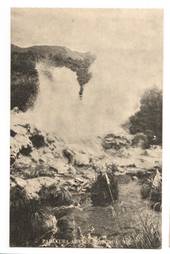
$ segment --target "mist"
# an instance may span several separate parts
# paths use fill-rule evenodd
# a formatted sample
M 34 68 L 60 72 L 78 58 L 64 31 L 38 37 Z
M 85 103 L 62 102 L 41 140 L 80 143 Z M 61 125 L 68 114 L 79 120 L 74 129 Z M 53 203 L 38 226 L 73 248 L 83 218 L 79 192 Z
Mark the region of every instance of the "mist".
M 133 76 L 135 80 L 139 79 L 140 71 L 137 67 L 135 73 L 132 73 L 133 69 L 130 68 L 131 61 L 133 61 L 133 57 L 126 53 L 126 60 L 128 57 L 128 69 L 120 54 L 119 58 L 119 62 L 115 63 L 115 58 L 118 59 L 119 51 L 114 54 L 109 56 L 103 54 L 99 54 L 91 68 L 91 70 L 93 75 L 91 80 L 85 86 L 83 97 L 80 101 L 79 92 L 79 86 L 75 73 L 65 67 L 61 68 L 56 68 L 43 63 L 37 64 L 36 68 L 38 72 L 39 80 L 40 84 L 38 97 L 33 108 L 22 114 L 22 115 L 27 121 L 31 122 L 37 127 L 48 132 L 55 132 L 57 135 L 70 141 L 102 135 L 112 132 L 117 133 L 123 132 L 121 126 L 134 112 L 138 110 L 140 98 L 143 93 L 149 86 L 147 82 L 142 83 L 138 81 L 140 85 L 137 86 L 133 80 Z M 117 79 L 118 71 L 121 78 Z M 154 80 L 150 84 L 151 87 L 154 81 Z M 107 62 L 103 60 L 107 58 Z M 147 73 L 145 73 L 146 78 Z
M 76 74 L 66 68 L 56 68 L 42 64 L 37 64 L 36 68 L 38 72 L 40 84 L 38 96 L 33 109 L 29 109 L 26 113 L 20 114 L 34 123 L 39 128 L 54 132 L 59 136 L 75 140 L 84 137 L 90 137 L 98 135 L 102 135 L 111 132 L 123 132 L 121 125 L 133 114 L 138 110 L 140 99 L 145 90 L 154 86 L 161 88 L 162 82 L 162 12 L 159 10 L 142 10 L 114 9 L 104 10 L 96 9 L 92 10 L 84 9 L 69 10 L 55 9 L 13 9 L 12 14 L 12 42 L 20 46 L 43 45 L 61 45 L 77 51 L 84 52 L 88 51 L 96 56 L 96 61 L 91 65 L 92 79 L 85 85 L 82 101 L 79 97 L 79 85 L 77 81 Z

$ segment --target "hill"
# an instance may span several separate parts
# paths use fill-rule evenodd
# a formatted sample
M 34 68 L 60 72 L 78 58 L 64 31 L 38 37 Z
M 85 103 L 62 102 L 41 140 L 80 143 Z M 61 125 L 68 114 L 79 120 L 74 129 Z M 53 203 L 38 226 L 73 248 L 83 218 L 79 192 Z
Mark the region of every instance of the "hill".
M 90 79 L 92 75 L 89 71 L 89 68 L 96 58 L 88 52 L 86 53 L 80 53 L 69 49 L 65 47 L 57 46 L 34 46 L 26 48 L 22 48 L 12 44 L 11 47 L 11 109 L 17 106 L 20 110 L 25 111 L 34 104 L 38 93 L 39 85 L 39 79 L 36 67 L 37 62 L 44 62 L 49 65 L 60 68 L 63 67 L 69 68 L 71 70 L 76 73 L 78 82 L 80 86 L 79 94 L 82 95 L 84 86 Z

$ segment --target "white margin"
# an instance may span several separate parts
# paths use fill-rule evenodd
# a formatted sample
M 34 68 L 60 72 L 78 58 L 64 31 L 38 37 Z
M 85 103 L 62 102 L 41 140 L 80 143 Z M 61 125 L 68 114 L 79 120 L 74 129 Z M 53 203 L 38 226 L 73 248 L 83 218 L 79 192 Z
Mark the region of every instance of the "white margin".
M 9 0 L 5 0 L 0 2 L 0 29 L 1 33 L 0 44 L 0 115 L 1 119 L 0 128 L 0 253 L 11 253 L 22 254 L 29 253 L 33 254 L 46 253 L 54 253 L 58 252 L 63 253 L 74 251 L 74 253 L 101 253 L 105 252 L 110 253 L 114 252 L 117 253 L 164 253 L 169 253 L 169 241 L 170 237 L 169 235 L 170 189 L 170 110 L 170 33 L 170 4 L 168 0 L 85 0 Z M 9 245 L 9 148 L 10 110 L 9 112 L 10 104 L 10 23 L 10 7 L 25 7 L 76 8 L 158 8 L 164 9 L 164 79 L 163 83 L 164 87 L 163 94 L 164 92 L 164 110 L 163 115 L 164 119 L 163 124 L 163 145 L 164 143 L 163 152 L 163 209 L 162 230 L 163 234 L 162 245 L 162 249 L 157 250 L 105 249 L 73 249 L 43 248 L 10 248 Z

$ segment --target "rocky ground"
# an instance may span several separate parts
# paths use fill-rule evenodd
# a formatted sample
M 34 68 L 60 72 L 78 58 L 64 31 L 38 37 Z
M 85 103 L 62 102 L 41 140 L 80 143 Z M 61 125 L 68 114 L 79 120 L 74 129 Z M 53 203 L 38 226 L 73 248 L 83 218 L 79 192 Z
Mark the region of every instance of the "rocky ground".
M 141 239 L 147 243 L 145 247 L 154 248 L 161 247 L 158 243 L 160 228 L 161 194 L 161 146 L 148 146 L 146 138 L 142 135 L 131 136 L 127 134 L 121 135 L 109 134 L 105 136 L 96 137 L 81 144 L 70 144 L 66 142 L 53 133 L 47 133 L 26 122 L 22 122 L 12 121 L 11 130 L 11 185 L 10 212 L 11 216 L 10 239 L 11 246 L 30 246 L 95 247 L 140 247 Z M 114 198 L 114 203 L 100 205 L 92 201 L 92 193 L 94 190 L 94 185 L 98 180 L 98 175 L 102 173 L 112 174 L 116 182 L 111 186 L 112 190 L 117 187 L 117 198 Z M 136 244 L 132 243 L 133 237 L 127 238 L 135 233 L 138 237 L 143 233 L 140 229 L 138 217 L 139 213 L 149 216 L 147 221 L 152 220 L 149 226 L 152 233 L 152 238 L 143 239 L 142 236 Z M 109 183 L 111 183 L 113 177 L 109 177 Z M 80 239 L 77 245 L 75 239 Z M 74 244 L 69 245 L 73 240 Z M 107 190 L 105 195 L 109 195 Z M 158 225 L 157 229 L 154 225 Z

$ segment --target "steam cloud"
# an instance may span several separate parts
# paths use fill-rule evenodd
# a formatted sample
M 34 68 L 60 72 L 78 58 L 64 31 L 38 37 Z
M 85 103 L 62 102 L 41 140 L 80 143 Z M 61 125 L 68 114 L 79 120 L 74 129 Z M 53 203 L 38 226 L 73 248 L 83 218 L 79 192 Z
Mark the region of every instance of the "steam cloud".
M 79 85 L 77 79 L 76 74 L 70 70 L 64 67 L 60 68 L 56 68 L 42 63 L 37 64 L 38 76 L 39 74 L 40 88 L 38 97 L 33 109 L 28 110 L 26 113 L 22 114 L 28 121 L 33 123 L 39 128 L 49 132 L 54 132 L 59 136 L 73 141 L 83 138 L 88 138 L 112 132 L 122 132 L 121 125 L 123 123 L 138 109 L 140 97 L 146 88 L 148 88 L 148 83 L 140 83 L 136 87 L 132 80 L 131 75 L 131 71 L 124 73 L 123 68 L 123 62 L 121 57 L 117 57 L 120 61 L 120 67 L 117 66 L 114 60 L 113 56 L 106 56 L 101 54 L 92 66 L 90 70 L 93 74 L 92 79 L 86 84 L 84 92 L 83 100 L 80 100 L 77 92 L 79 89 Z M 118 80 L 114 77 L 114 72 L 122 72 L 122 78 Z M 139 75 L 139 70 L 136 70 L 136 74 L 133 75 Z M 129 66 L 133 58 L 130 62 L 130 55 L 129 58 Z M 107 63 L 104 59 L 108 59 Z
M 65 68 L 54 68 L 40 64 L 37 68 L 39 74 L 40 86 L 40 91 L 34 109 L 22 114 L 35 124 L 47 130 L 56 132 L 59 136 L 71 138 L 74 140 L 83 137 L 90 137 L 111 132 L 121 131 L 121 124 L 125 122 L 139 107 L 139 102 L 142 95 L 145 90 L 154 86 L 161 86 L 162 80 L 162 11 L 158 10 L 144 10 L 114 9 L 110 10 L 98 9 L 74 10 L 50 9 L 18 10 L 13 11 L 12 20 L 12 37 L 13 43 L 25 47 L 32 45 L 61 45 L 80 52 L 90 52 L 96 56 L 96 60 L 91 66 L 89 72 L 92 72 L 92 78 L 84 87 L 83 99 L 81 101 L 78 94 L 80 88 L 75 73 Z

